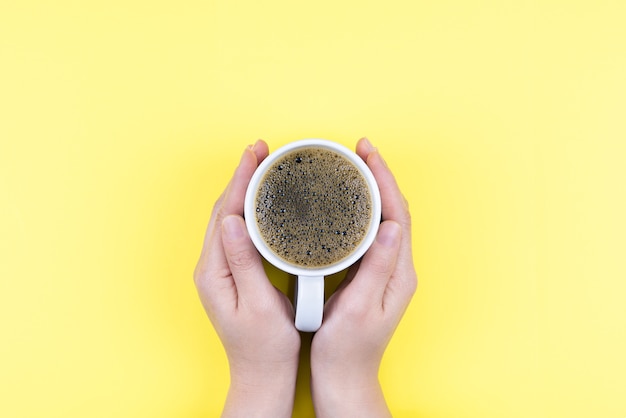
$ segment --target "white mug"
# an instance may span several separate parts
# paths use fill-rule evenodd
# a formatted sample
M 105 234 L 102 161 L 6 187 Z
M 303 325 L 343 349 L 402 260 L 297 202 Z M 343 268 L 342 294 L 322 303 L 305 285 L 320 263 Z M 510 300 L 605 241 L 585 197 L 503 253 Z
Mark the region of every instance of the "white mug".
M 381 202 L 379 189 L 374 176 L 362 159 L 356 154 L 347 148 L 337 143 L 321 139 L 304 139 L 287 144 L 268 156 L 259 166 L 253 175 L 246 192 L 244 207 L 244 216 L 249 234 L 256 248 L 267 261 L 279 269 L 293 275 L 297 275 L 297 284 L 295 290 L 295 325 L 297 329 L 307 332 L 313 332 L 318 330 L 322 322 L 324 299 L 324 277 L 344 270 L 359 260 L 375 240 L 381 217 Z M 262 237 L 256 219 L 256 200 L 257 192 L 264 178 L 268 168 L 272 166 L 279 158 L 297 149 L 309 147 L 320 147 L 336 152 L 350 161 L 358 170 L 365 180 L 370 193 L 371 201 L 371 215 L 370 224 L 364 237 L 348 256 L 334 264 L 317 268 L 308 268 L 292 264 L 280 258 L 271 250 Z

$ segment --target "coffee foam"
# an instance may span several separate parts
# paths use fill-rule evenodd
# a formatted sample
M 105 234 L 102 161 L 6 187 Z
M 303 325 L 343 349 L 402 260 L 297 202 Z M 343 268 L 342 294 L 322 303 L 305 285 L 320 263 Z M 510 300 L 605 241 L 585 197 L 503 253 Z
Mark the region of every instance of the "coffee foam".
M 349 160 L 333 151 L 320 147 L 309 147 L 295 150 L 278 159 L 268 169 L 261 183 L 256 196 L 256 216 L 261 236 L 273 252 L 286 262 L 306 268 L 318 268 L 335 264 L 350 255 L 366 235 L 371 219 L 372 208 L 371 197 L 365 178 Z

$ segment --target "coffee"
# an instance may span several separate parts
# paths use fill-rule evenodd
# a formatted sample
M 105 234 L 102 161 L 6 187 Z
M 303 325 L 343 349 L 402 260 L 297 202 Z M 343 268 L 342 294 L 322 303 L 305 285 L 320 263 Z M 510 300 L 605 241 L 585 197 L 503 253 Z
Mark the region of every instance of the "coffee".
M 332 150 L 323 147 L 312 146 L 293 150 L 275 161 L 267 170 L 260 184 L 255 199 L 257 224 L 262 238 L 270 249 L 281 259 L 291 264 L 307 268 L 320 268 L 335 264 L 349 256 L 367 234 L 372 218 L 372 197 L 366 181 L 357 167 L 345 157 Z

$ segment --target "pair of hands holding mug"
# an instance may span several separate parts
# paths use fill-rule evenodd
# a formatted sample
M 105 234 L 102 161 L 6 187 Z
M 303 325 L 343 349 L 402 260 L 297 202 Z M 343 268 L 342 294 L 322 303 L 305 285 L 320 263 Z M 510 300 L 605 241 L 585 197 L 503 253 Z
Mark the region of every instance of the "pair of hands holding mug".
M 300 346 L 300 335 L 294 325 L 294 312 L 290 300 L 268 280 L 260 256 L 249 237 L 242 214 L 246 189 L 256 168 L 269 154 L 268 146 L 262 140 L 246 148 L 232 179 L 216 203 L 207 229 L 202 252 L 195 271 L 194 280 L 203 305 L 224 346 L 229 361 L 231 382 L 222 416 L 263 417 L 290 417 L 292 413 Z M 313 401 L 317 417 L 346 416 L 373 417 L 390 416 L 378 379 L 378 370 L 384 351 L 415 291 L 417 283 L 412 257 L 411 242 L 411 223 L 408 207 L 391 172 L 377 150 L 365 137 L 357 143 L 356 152 L 367 164 L 376 179 L 381 193 L 383 221 L 375 241 L 360 261 L 349 269 L 346 278 L 325 304 L 323 325 L 314 335 L 311 345 L 311 385 Z

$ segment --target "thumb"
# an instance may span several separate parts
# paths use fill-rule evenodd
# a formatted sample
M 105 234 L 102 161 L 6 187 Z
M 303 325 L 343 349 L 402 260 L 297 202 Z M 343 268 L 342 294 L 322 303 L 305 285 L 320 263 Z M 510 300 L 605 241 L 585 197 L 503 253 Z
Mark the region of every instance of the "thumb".
M 264 270 L 261 258 L 253 244 L 248 234 L 245 223 L 242 217 L 238 215 L 228 215 L 222 222 L 222 236 L 223 246 L 227 261 L 237 290 L 238 300 L 251 301 L 257 299 L 261 295 L 273 288 L 268 280 Z
M 349 285 L 363 302 L 378 304 L 382 306 L 384 292 L 395 269 L 398 256 L 401 238 L 401 227 L 396 221 L 385 221 L 380 226 L 376 239 L 361 261 L 359 269 L 352 281 Z

